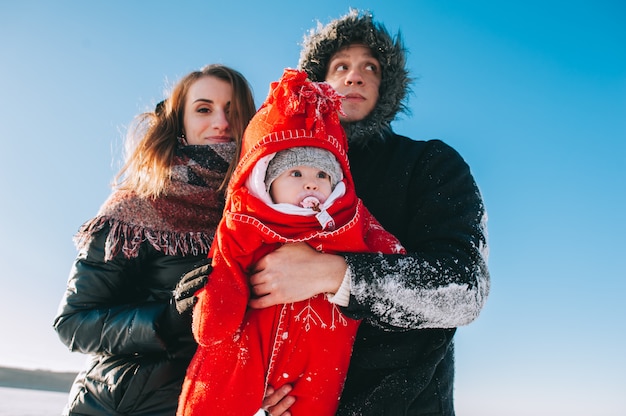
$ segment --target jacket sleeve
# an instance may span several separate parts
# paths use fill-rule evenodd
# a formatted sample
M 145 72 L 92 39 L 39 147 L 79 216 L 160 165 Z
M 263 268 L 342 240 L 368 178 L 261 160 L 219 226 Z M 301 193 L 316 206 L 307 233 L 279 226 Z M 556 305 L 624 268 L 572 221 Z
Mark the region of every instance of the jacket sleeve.
M 139 268 L 140 258 L 127 259 L 120 254 L 108 262 L 103 261 L 106 236 L 109 231 L 108 227 L 94 235 L 88 246 L 79 253 L 71 269 L 65 294 L 62 299 L 53 326 L 61 340 L 72 351 L 87 353 L 127 354 L 166 351 L 165 342 L 157 333 L 157 323 L 165 308 L 166 304 L 162 302 L 157 302 L 145 296 L 139 296 Z
M 400 330 L 434 328 L 452 328 L 470 323 L 479 315 L 489 292 L 490 279 L 487 264 L 488 251 L 487 244 L 486 213 L 481 194 L 465 162 L 455 150 L 439 141 L 431 141 L 413 164 L 407 183 L 407 193 L 398 197 L 407 199 L 408 213 L 404 219 L 402 236 L 397 235 L 409 254 L 345 254 L 352 276 L 350 304 L 343 310 L 351 317 L 365 319 L 374 326 L 388 330 Z

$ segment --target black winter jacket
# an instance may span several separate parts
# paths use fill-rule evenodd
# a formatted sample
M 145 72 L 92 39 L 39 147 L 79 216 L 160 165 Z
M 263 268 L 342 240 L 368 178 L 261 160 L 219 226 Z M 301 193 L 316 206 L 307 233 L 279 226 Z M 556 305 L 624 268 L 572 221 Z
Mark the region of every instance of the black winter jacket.
M 72 267 L 67 288 L 54 323 L 54 327 L 62 341 L 72 350 L 91 355 L 87 366 L 77 377 L 71 390 L 69 402 L 64 414 L 108 416 L 125 415 L 175 416 L 179 395 L 187 367 L 195 351 L 196 345 L 192 337 L 190 320 L 183 320 L 174 328 L 159 330 L 171 306 L 172 291 L 183 274 L 207 255 L 185 257 L 164 255 L 144 241 L 136 258 L 128 259 L 121 254 L 104 263 L 104 244 L 109 228 L 96 233 L 86 250 L 80 252 Z
M 481 195 L 467 165 L 456 151 L 441 141 L 415 141 L 390 132 L 383 142 L 370 141 L 365 148 L 354 145 L 349 149 L 349 159 L 357 193 L 366 206 L 385 228 L 397 237 L 408 251 L 408 255 L 347 254 L 346 259 L 353 273 L 350 304 L 344 311 L 351 317 L 364 319 L 358 333 L 338 415 L 454 415 L 452 390 L 454 373 L 453 354 L 453 337 L 456 327 L 470 323 L 477 317 L 488 295 L 489 281 L 487 262 L 486 214 Z

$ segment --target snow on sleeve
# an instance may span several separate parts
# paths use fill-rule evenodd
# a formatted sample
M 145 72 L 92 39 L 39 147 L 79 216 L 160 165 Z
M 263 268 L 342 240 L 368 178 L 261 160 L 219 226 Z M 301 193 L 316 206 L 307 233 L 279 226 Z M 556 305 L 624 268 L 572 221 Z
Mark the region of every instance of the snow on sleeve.
M 468 271 L 469 275 L 477 276 L 476 284 L 460 283 L 458 279 L 453 278 L 443 279 L 444 283 L 427 287 L 407 282 L 406 271 L 412 268 L 418 272 L 412 274 L 414 283 L 421 274 L 436 273 L 441 274 L 441 270 L 436 271 L 436 267 L 423 261 L 418 268 L 410 257 L 399 261 L 396 269 L 404 272 L 394 272 L 366 281 L 353 282 L 352 293 L 356 298 L 369 304 L 371 311 L 379 322 L 399 328 L 414 329 L 437 328 L 451 328 L 469 324 L 479 315 L 489 290 L 489 281 L 485 267 L 476 264 L 474 270 Z M 374 320 L 372 324 L 382 326 Z

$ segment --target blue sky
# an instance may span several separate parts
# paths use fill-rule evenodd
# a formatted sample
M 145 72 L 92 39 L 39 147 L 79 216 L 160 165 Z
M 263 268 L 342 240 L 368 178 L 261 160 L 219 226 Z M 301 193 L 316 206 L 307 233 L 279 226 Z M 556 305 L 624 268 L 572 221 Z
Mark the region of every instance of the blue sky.
M 317 23 L 345 14 L 350 6 L 369 10 L 393 32 L 400 30 L 409 51 L 408 64 L 415 81 L 409 103 L 411 113 L 394 122 L 394 130 L 415 139 L 440 138 L 456 148 L 470 165 L 484 196 L 489 214 L 492 290 L 480 319 L 457 332 L 456 412 L 460 415 L 619 415 L 626 408 L 625 307 L 626 269 L 626 4 L 621 1 L 483 1 L 358 1 L 324 0 L 313 3 L 288 1 L 245 2 L 177 1 L 25 1 L 0 3 L 0 121 L 3 162 L 0 166 L 0 282 L 4 294 L 0 307 L 0 365 L 78 371 L 85 357 L 67 352 L 50 327 L 76 252 L 70 239 L 82 222 L 93 216 L 109 192 L 109 183 L 119 167 L 125 127 L 136 113 L 149 109 L 164 96 L 164 90 L 181 76 L 208 63 L 221 62 L 242 71 L 252 83 L 258 105 L 285 67 L 296 67 L 302 35 Z

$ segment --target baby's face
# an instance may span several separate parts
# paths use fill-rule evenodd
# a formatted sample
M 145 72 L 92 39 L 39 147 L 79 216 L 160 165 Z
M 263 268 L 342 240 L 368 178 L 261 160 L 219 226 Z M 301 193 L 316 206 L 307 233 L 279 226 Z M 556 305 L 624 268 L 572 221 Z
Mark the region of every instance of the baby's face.
M 332 192 L 331 177 L 325 172 L 313 167 L 307 166 L 297 166 L 283 172 L 271 183 L 270 194 L 274 203 L 286 203 L 306 207 L 310 207 L 324 203 Z

